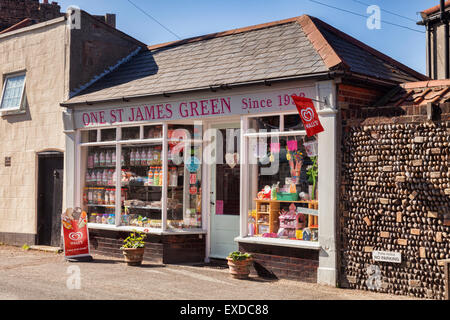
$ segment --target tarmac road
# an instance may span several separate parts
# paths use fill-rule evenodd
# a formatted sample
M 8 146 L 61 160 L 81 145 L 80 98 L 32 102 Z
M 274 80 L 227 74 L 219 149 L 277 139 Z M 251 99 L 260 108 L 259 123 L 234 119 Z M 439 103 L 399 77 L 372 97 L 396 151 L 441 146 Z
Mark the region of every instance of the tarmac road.
M 0 300 L 54 300 L 120 300 L 124 299 L 177 300 L 318 300 L 402 300 L 411 298 L 363 291 L 351 290 L 285 280 L 272 281 L 254 277 L 249 280 L 238 280 L 230 278 L 227 268 L 171 265 L 158 265 L 144 262 L 141 267 L 129 267 L 122 260 L 94 255 L 94 263 L 72 263 L 65 261 L 62 254 L 26 250 L 16 247 L 0 245 Z

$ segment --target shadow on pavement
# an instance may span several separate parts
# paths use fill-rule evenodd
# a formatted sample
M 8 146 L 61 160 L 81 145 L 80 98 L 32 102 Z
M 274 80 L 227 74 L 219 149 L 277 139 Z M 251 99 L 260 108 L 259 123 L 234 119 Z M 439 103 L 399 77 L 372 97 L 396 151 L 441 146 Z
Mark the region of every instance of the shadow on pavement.
M 276 282 L 279 280 L 276 278 L 269 278 L 255 277 L 251 277 L 251 276 L 247 279 L 244 280 L 255 282 L 265 283 L 269 283 Z

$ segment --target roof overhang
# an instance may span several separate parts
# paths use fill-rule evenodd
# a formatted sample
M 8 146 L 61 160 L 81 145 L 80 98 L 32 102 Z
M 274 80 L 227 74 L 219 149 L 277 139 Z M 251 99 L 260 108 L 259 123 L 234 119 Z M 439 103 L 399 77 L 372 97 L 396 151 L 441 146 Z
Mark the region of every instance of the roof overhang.
M 325 72 L 321 73 L 299 75 L 290 77 L 266 79 L 218 85 L 186 89 L 161 92 L 139 95 L 132 95 L 115 98 L 87 101 L 71 102 L 67 101 L 59 104 L 62 107 L 72 108 L 77 106 L 119 102 L 163 96 L 167 97 L 172 95 L 206 91 L 229 90 L 233 88 L 255 85 L 262 85 L 269 86 L 273 83 L 301 80 L 314 80 L 318 81 L 323 80 L 329 80 L 335 77 L 335 72 Z
M 304 80 L 320 81 L 336 79 L 344 79 L 353 80 L 364 83 L 389 88 L 399 85 L 397 82 L 389 81 L 382 79 L 367 76 L 348 71 L 338 70 L 320 73 L 301 75 L 281 78 L 265 79 L 252 81 L 218 85 L 196 88 L 155 93 L 140 95 L 133 95 L 114 98 L 88 101 L 68 102 L 60 103 L 60 107 L 71 108 L 82 106 L 108 103 L 125 102 L 132 100 L 150 98 L 162 96 L 166 97 L 174 95 L 191 93 L 205 91 L 229 90 L 231 89 L 245 86 L 260 85 L 270 86 L 272 84 L 291 81 L 306 81 Z

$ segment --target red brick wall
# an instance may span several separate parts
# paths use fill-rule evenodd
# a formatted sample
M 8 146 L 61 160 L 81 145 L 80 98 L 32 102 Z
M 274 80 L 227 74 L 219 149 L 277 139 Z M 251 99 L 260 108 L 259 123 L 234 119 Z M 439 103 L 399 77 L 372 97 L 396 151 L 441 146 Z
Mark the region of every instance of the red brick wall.
M 61 9 L 57 2 L 47 3 L 49 4 L 39 3 L 39 0 L 0 0 L 0 31 L 5 29 L 27 18 L 34 20 L 37 22 L 42 22 L 62 16 Z
M 342 116 L 344 127 L 350 127 L 358 125 L 394 124 L 421 123 L 428 121 L 427 116 L 427 105 L 421 105 L 419 106 L 413 105 L 403 106 L 395 107 L 391 106 L 383 107 L 368 107 L 360 108 L 358 112 L 352 117 L 347 113 L 343 113 Z M 444 103 L 434 107 L 440 109 L 439 122 L 450 121 L 450 103 Z
M 387 89 L 366 88 L 357 86 L 350 84 L 346 84 L 342 83 L 337 85 L 338 104 L 342 114 L 342 118 L 351 118 L 360 117 L 362 108 L 371 106 L 375 103 L 387 93 Z
M 318 251 L 305 249 L 255 244 L 239 243 L 239 251 L 250 253 L 253 257 L 254 263 L 252 270 L 252 274 L 256 274 L 262 277 L 273 278 L 287 279 L 312 283 L 317 283 L 317 271 L 319 263 L 318 258 Z
M 157 235 L 147 234 L 145 251 L 143 260 L 158 263 L 203 263 L 205 256 L 205 236 L 193 235 Z M 122 232 L 90 229 L 89 233 L 91 253 L 114 257 L 120 259 L 124 258 L 120 249 L 124 240 L 129 234 L 129 232 Z

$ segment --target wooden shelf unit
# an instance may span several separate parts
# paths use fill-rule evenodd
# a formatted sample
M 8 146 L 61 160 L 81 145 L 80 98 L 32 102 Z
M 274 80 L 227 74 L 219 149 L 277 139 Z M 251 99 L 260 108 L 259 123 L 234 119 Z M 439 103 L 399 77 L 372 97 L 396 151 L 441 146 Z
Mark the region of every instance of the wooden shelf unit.
M 287 201 L 275 200 L 265 200 L 255 199 L 256 207 L 256 219 L 255 223 L 256 227 L 256 235 L 261 235 L 260 230 L 260 226 L 265 226 L 269 225 L 268 233 L 275 233 L 278 231 L 279 225 L 280 203 L 296 203 L 307 204 L 309 209 L 318 210 L 318 200 Z M 310 228 L 318 228 L 318 216 L 316 215 L 304 214 L 307 216 L 308 226 Z M 260 219 L 265 216 L 268 216 L 268 222 L 259 223 Z
M 308 228 L 313 229 L 318 229 L 318 216 L 311 215 L 307 215 L 308 217 Z M 318 210 L 318 201 L 316 200 L 310 200 L 308 204 L 308 208 L 311 209 Z

